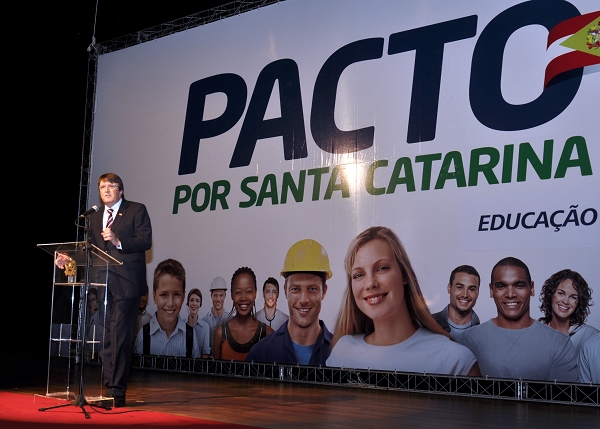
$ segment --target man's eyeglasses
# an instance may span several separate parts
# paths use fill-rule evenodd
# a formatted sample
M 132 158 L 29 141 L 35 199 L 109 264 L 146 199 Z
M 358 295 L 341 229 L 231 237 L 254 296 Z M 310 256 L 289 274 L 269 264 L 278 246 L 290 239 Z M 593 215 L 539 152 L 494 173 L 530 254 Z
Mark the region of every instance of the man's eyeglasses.
M 119 185 L 111 184 L 107 185 L 102 185 L 98 188 L 102 191 L 106 190 L 107 188 L 111 190 L 114 190 L 119 189 Z

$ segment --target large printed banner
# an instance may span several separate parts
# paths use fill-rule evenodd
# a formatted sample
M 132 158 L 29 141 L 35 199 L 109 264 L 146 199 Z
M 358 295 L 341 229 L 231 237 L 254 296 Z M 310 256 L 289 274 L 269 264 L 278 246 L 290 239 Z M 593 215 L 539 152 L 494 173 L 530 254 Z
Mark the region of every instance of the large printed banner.
M 426 0 L 416 2 L 327 0 L 289 0 L 270 6 L 99 56 L 93 142 L 93 181 L 104 172 L 115 172 L 123 178 L 126 198 L 146 204 L 153 224 L 153 248 L 148 254 L 148 283 L 157 264 L 168 257 L 182 261 L 187 273 L 187 291 L 197 286 L 204 295 L 201 316 L 211 308 L 209 285 L 215 276 L 229 280 L 236 269 L 245 265 L 255 270 L 260 288 L 269 276 L 279 279 L 287 250 L 297 241 L 311 237 L 326 248 L 333 273 L 320 317 L 332 332 L 347 282 L 343 261 L 350 241 L 364 229 L 378 224 L 393 229 L 406 248 L 431 312 L 438 312 L 450 302 L 446 288 L 451 270 L 462 263 L 474 266 L 482 276 L 481 291 L 475 309 L 483 323 L 498 313 L 488 290 L 492 266 L 507 255 L 519 258 L 529 266 L 537 294 L 531 300 L 531 317 L 540 318 L 539 291 L 546 278 L 565 267 L 579 272 L 595 291 L 595 301 L 600 303 L 600 165 L 598 3 L 591 0 L 551 1 L 498 0 L 494 2 Z M 587 323 L 600 329 L 600 306 L 592 307 Z M 287 302 L 282 292 L 277 307 L 287 313 Z M 93 189 L 90 204 L 99 202 L 97 189 Z M 225 307 L 232 309 L 231 296 L 228 292 Z M 264 304 L 259 292 L 257 310 Z M 150 297 L 149 311 L 156 309 Z

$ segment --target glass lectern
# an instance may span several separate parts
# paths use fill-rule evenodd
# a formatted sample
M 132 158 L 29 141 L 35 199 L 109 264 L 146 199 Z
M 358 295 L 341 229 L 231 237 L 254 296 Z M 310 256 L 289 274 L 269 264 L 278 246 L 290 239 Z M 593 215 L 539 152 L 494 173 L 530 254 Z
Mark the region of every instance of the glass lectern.
M 102 396 L 103 388 L 102 365 L 97 355 L 103 344 L 103 340 L 100 317 L 105 315 L 108 278 L 108 269 L 110 265 L 121 265 L 122 263 L 92 244 L 85 242 L 68 242 L 64 243 L 37 244 L 53 257 L 52 261 L 53 269 L 51 315 L 49 342 L 47 384 L 45 396 L 73 400 L 82 397 L 87 403 L 113 399 Z M 64 269 L 59 268 L 55 262 L 60 257 L 66 262 Z

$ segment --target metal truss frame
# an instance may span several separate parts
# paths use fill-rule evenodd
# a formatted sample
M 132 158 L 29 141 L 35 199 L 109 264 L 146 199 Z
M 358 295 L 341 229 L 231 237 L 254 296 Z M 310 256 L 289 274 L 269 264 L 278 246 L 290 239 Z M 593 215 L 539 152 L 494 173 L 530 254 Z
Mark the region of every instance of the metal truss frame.
M 108 41 L 97 46 L 99 53 L 102 54 L 118 50 L 149 41 L 193 28 L 266 6 L 284 1 L 285 0 L 236 0 L 229 3 L 171 21 L 162 24 Z
M 318 367 L 299 365 L 288 365 L 202 359 L 147 355 L 134 355 L 133 367 L 140 369 L 181 372 L 216 376 L 231 377 L 298 383 L 318 384 L 354 388 L 363 388 L 488 398 L 519 401 L 551 403 L 586 406 L 600 406 L 600 385 L 594 384 L 548 382 L 540 381 L 413 373 L 390 371 Z
M 78 207 L 77 211 L 77 215 L 86 211 L 90 195 L 91 166 L 92 164 L 92 144 L 94 123 L 95 99 L 97 71 L 97 61 L 98 57 L 96 52 L 90 44 L 88 59 L 85 109 L 81 165 Z M 76 241 L 85 241 L 85 229 L 77 227 Z

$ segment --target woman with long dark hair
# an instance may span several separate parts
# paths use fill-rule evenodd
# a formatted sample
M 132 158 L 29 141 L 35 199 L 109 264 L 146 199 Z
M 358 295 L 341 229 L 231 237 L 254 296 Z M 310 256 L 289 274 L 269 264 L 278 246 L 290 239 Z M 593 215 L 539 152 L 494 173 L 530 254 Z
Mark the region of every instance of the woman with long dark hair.
M 540 309 L 544 314 L 539 321 L 569 336 L 578 354 L 583 343 L 589 338 L 599 332 L 597 328 L 584 324 L 590 312 L 589 307 L 594 304 L 591 298 L 593 292 L 586 281 L 578 272 L 568 269 L 564 269 L 553 274 L 545 281 L 540 294 Z

